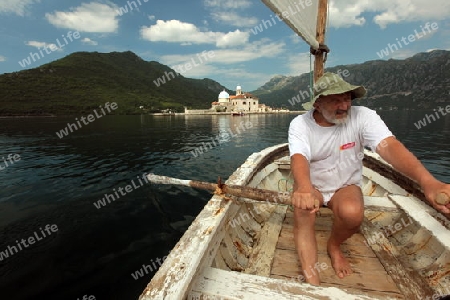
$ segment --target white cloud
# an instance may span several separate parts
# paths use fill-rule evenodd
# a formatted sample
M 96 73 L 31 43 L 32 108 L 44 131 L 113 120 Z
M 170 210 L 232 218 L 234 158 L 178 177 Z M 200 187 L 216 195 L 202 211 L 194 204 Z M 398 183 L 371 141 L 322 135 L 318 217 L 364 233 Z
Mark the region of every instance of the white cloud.
M 57 11 L 52 14 L 50 13 L 46 13 L 45 17 L 51 24 L 59 28 L 67 28 L 83 32 L 88 32 L 109 33 L 116 32 L 118 28 L 118 9 L 116 5 L 112 4 L 111 6 L 106 4 L 93 2 L 89 3 L 83 3 L 80 7 L 72 8 L 70 12 L 65 12 Z
M 352 0 L 342 1 L 332 0 L 330 3 L 330 25 L 334 27 L 349 27 L 355 25 L 359 26 L 365 24 L 367 20 L 363 15 L 365 13 L 375 13 L 375 17 L 371 20 L 382 28 L 388 27 L 388 25 L 402 22 L 423 21 L 437 21 L 447 18 L 450 13 L 450 2 L 447 0 L 433 0 L 431 4 L 429 0 L 379 0 L 375 1 L 359 0 Z
M 6 61 L 6 57 L 0 55 L 0 62 Z
M 284 52 L 284 48 L 285 44 L 281 43 L 269 43 L 268 40 L 263 40 L 246 45 L 242 48 L 214 50 L 214 56 L 209 59 L 205 64 L 225 64 L 240 63 L 262 58 L 268 58 L 275 57 Z M 185 55 L 165 55 L 160 57 L 159 60 L 163 63 L 171 66 L 174 65 L 183 64 L 189 62 L 191 59 L 196 57 L 196 54 L 189 54 Z
M 0 14 L 5 13 L 12 13 L 16 14 L 20 16 L 24 16 L 27 12 L 29 7 L 35 3 L 39 3 L 41 1 L 39 0 L 0 0 Z
M 216 43 L 217 47 L 221 48 L 234 46 L 238 46 L 244 43 L 248 42 L 249 37 L 249 33 L 247 32 L 242 32 L 238 30 L 235 30 L 237 31 L 226 33 L 228 34 L 218 34 Z
M 197 53 L 189 54 L 166 55 L 159 57 L 151 57 L 177 70 L 184 76 L 198 78 L 221 78 L 220 83 L 234 88 L 238 82 L 235 81 L 239 78 L 239 83 L 248 91 L 254 89 L 258 86 L 268 81 L 272 76 L 271 74 L 255 72 L 256 71 L 245 67 L 245 63 L 256 60 L 280 57 L 286 51 L 284 43 L 272 42 L 268 39 L 262 39 L 262 40 L 231 49 L 225 49 L 213 50 L 213 54 L 209 55 L 207 60 L 200 62 Z M 192 60 L 198 63 L 189 70 L 179 66 L 184 66 L 190 62 L 192 66 Z
M 53 51 L 63 51 L 62 48 L 58 47 L 57 45 L 52 43 L 50 44 L 44 42 L 34 41 L 29 41 L 25 43 L 26 45 L 34 47 L 40 49 L 47 48 Z
M 148 16 L 149 20 L 154 21 L 156 18 L 156 16 L 152 15 L 150 15 Z
M 158 20 L 156 24 L 149 27 L 142 26 L 141 31 L 141 36 L 145 39 L 154 42 L 168 42 L 184 44 L 214 44 L 218 47 L 227 47 L 239 45 L 247 43 L 250 35 L 248 32 L 242 32 L 239 30 L 232 32 L 225 33 L 208 31 L 202 31 L 193 24 L 182 22 L 178 20 L 170 20 L 168 21 Z
M 256 25 L 259 21 L 257 18 L 248 16 L 243 16 L 238 13 L 237 10 L 242 10 L 247 8 L 251 6 L 253 2 L 246 0 L 204 0 L 204 4 L 207 8 L 212 10 L 211 17 L 214 21 L 224 24 L 239 27 L 251 27 Z
M 250 27 L 254 26 L 258 23 L 258 19 L 254 17 L 244 17 L 237 14 L 233 12 L 213 12 L 211 15 L 214 20 L 221 22 L 225 24 L 233 25 L 239 27 Z
M 288 75 L 294 76 L 298 76 L 304 73 L 309 73 L 310 71 L 310 54 L 309 52 L 305 52 L 303 53 L 299 53 L 288 56 L 286 66 L 289 71 Z
M 233 49 L 221 50 L 215 51 L 214 61 L 219 62 L 224 64 L 233 63 L 244 62 L 253 60 L 263 58 L 275 57 L 284 52 L 285 43 L 268 43 L 268 41 L 264 39 L 247 45 L 242 49 Z
M 249 0 L 204 0 L 204 3 L 206 7 L 210 7 L 218 9 L 244 9 L 250 7 L 253 3 Z
M 295 33 L 293 34 L 291 34 L 289 38 L 290 38 L 290 41 L 294 44 L 300 44 L 302 42 L 302 38 L 300 36 Z
M 95 41 L 90 39 L 91 38 L 83 38 L 81 41 L 82 43 L 95 46 L 96 45 L 98 45 L 98 42 Z

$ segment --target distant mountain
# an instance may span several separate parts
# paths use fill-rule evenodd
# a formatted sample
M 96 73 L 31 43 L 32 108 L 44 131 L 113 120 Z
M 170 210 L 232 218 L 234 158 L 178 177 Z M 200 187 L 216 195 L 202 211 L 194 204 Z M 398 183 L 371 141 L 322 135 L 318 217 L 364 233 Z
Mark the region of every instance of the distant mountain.
M 192 79 L 183 77 L 167 66 L 154 61 L 148 62 L 129 51 L 120 53 L 79 52 L 33 69 L 0 75 L 0 115 L 21 115 L 72 114 L 89 113 L 107 102 L 117 102 L 119 108 L 112 112 L 118 114 L 132 114 L 146 112 L 154 112 L 166 109 L 182 111 L 184 106 L 192 108 L 208 108 L 222 90 L 233 93 L 214 80 L 208 79 Z M 376 60 L 359 64 L 335 66 L 326 71 L 348 70 L 350 76 L 344 78 L 351 83 L 365 86 L 368 90 L 367 97 L 355 103 L 378 109 L 430 109 L 450 104 L 450 51 L 435 50 L 427 53 L 421 53 L 404 60 Z M 276 76 L 252 93 L 260 98 L 260 103 L 297 110 L 302 109 L 301 105 L 296 101 L 305 102 L 307 98 L 300 93 L 308 92 L 309 73 L 298 76 Z M 146 110 L 141 110 L 142 105 Z
M 183 106 L 194 108 L 201 108 L 208 107 L 225 87 L 210 79 L 191 79 L 183 77 L 167 66 L 154 61 L 148 62 L 143 60 L 132 52 L 97 53 L 79 52 L 34 69 L 0 75 L 0 115 L 76 114 L 91 112 L 100 105 L 110 102 L 118 102 L 118 109 L 113 113 L 122 114 L 130 114 L 143 112 L 139 107 L 143 106 L 150 111 L 158 111 L 162 109 L 169 109 L 183 111 Z
M 378 60 L 370 61 L 360 64 L 342 65 L 327 69 L 326 71 L 333 72 L 348 70 L 350 75 L 344 79 L 353 84 L 365 86 L 368 91 L 367 96 L 363 99 L 355 102 L 375 109 L 431 109 L 450 104 L 450 51 L 436 50 L 430 52 L 417 54 L 410 58 L 403 60 Z M 260 98 L 260 102 L 277 107 L 284 107 L 294 110 L 303 109 L 297 101 L 304 102 L 308 101 L 306 95 L 310 81 L 309 73 L 298 76 L 276 76 L 252 93 Z

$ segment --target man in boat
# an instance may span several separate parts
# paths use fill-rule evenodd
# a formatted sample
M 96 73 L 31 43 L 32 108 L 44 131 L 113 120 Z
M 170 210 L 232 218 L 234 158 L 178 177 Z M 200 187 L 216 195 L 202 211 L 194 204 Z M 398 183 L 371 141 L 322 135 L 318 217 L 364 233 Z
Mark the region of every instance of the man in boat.
M 315 83 L 313 100 L 304 107 L 311 110 L 305 114 L 298 116 L 291 122 L 289 130 L 289 145 L 291 160 L 291 168 L 295 182 L 292 197 L 295 218 L 294 237 L 299 258 L 308 283 L 320 285 L 320 278 L 318 272 L 310 272 L 317 264 L 318 257 L 314 226 L 316 214 L 320 206 L 326 206 L 333 211 L 334 217 L 330 238 L 327 243 L 327 250 L 337 277 L 344 278 L 352 273 L 352 268 L 340 249 L 341 244 L 359 230 L 364 217 L 363 195 L 361 190 L 363 149 L 367 147 L 376 152 L 397 170 L 419 183 L 431 205 L 442 212 L 450 213 L 450 205 L 438 205 L 436 201 L 437 195 L 442 192 L 450 196 L 450 185 L 439 181 L 432 176 L 419 161 L 402 143 L 397 140 L 375 111 L 364 107 L 352 107 L 351 103 L 353 99 L 363 97 L 367 91 L 361 86 L 354 86 L 346 82 L 338 74 L 326 73 Z

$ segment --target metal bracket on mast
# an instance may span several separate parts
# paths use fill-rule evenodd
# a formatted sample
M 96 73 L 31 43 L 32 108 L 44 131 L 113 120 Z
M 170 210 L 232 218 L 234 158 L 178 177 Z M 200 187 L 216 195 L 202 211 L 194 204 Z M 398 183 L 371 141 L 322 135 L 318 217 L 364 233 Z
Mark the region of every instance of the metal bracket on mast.
M 325 54 L 324 61 L 325 63 L 327 59 L 327 55 L 330 51 L 330 50 L 327 45 L 323 44 L 319 44 L 319 48 L 318 49 L 310 48 L 310 53 L 315 56 L 323 54 Z

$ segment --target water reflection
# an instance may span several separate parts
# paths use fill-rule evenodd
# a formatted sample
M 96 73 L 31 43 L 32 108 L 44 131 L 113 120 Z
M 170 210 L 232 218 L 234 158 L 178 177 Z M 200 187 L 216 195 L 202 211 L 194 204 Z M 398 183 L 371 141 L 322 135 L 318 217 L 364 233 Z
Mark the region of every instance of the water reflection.
M 14 299 L 26 299 L 30 297 L 52 299 L 76 299 L 79 295 L 92 294 L 104 299 L 136 299 L 153 274 L 136 281 L 129 275 L 153 258 L 165 256 L 210 197 L 208 193 L 180 187 L 145 186 L 99 210 L 93 206 L 93 202 L 145 172 L 149 172 L 182 178 L 215 181 L 219 175 L 226 179 L 250 154 L 272 145 L 286 142 L 289 123 L 296 115 L 274 115 L 216 116 L 113 116 L 100 119 L 60 140 L 55 134 L 75 118 L 11 119 L 0 119 L 0 157 L 9 153 L 19 153 L 22 160 L 12 167 L 0 172 L 2 187 L 0 191 L 0 252 L 13 241 L 29 236 L 37 227 L 47 224 L 57 224 L 60 229 L 58 238 L 30 251 L 25 251 L 0 264 L 0 286 L 4 298 L 14 294 Z M 381 112 L 382 116 L 395 135 L 415 153 L 438 178 L 450 182 L 450 122 L 448 116 L 419 130 L 413 124 L 425 115 L 419 112 Z M 230 130 L 234 132 L 248 121 L 253 125 L 240 133 L 196 156 L 192 154 L 195 149 Z

